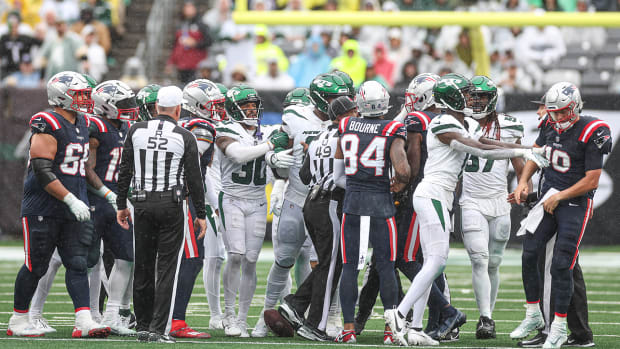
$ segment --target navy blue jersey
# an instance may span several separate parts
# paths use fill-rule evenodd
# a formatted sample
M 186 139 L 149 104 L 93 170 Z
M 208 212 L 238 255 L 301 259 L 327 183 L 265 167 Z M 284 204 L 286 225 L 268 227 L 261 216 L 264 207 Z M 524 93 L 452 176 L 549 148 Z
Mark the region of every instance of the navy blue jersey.
M 582 115 L 579 120 L 571 127 L 561 133 L 556 132 L 551 123 L 545 121 L 541 123 L 539 135 L 535 143 L 539 146 L 548 146 L 544 156 L 552 163 L 543 173 L 542 196 L 550 187 L 562 191 L 572 186 L 584 177 L 587 171 L 601 169 L 603 165 L 603 156 L 611 151 L 612 143 L 610 128 L 607 123 L 597 118 Z M 593 197 L 594 191 L 585 194 L 589 198 Z
M 427 128 L 431 121 L 437 114 L 429 111 L 414 111 L 416 112 L 409 113 L 404 121 L 406 126 L 407 132 L 418 133 L 422 135 L 421 151 L 420 164 L 419 171 L 415 181 L 411 186 L 416 186 L 420 181 L 423 177 L 424 171 L 424 166 L 428 155 L 426 142 L 427 132 Z
M 397 121 L 377 119 L 368 119 L 348 117 L 342 120 L 339 127 L 340 144 L 344 156 L 346 180 L 345 198 L 343 212 L 365 216 L 383 217 L 387 218 L 394 215 L 395 209 L 390 191 L 390 177 L 391 163 L 389 153 L 393 141 L 398 137 L 406 140 L 406 130 L 405 125 Z
M 206 175 L 206 169 L 208 165 L 212 160 L 214 152 L 214 145 L 213 145 L 216 135 L 216 127 L 210 122 L 201 118 L 184 118 L 179 120 L 179 125 L 194 133 L 198 142 L 206 142 L 210 144 L 209 148 L 201 155 L 200 162 L 201 170 L 203 177 Z M 207 132 L 206 133 L 195 130 L 198 128 Z
M 97 139 L 99 143 L 97 150 L 96 159 L 95 172 L 102 181 L 106 187 L 116 193 L 117 189 L 118 174 L 124 141 L 129 129 L 129 122 L 120 121 L 120 129 L 115 127 L 110 121 L 91 115 L 90 120 L 91 124 L 89 130 L 89 137 Z
M 32 134 L 44 133 L 52 135 L 57 140 L 57 148 L 53 164 L 53 172 L 66 189 L 88 205 L 87 190 L 85 175 L 85 166 L 89 152 L 89 139 L 88 135 L 89 121 L 88 117 L 78 114 L 74 125 L 59 114 L 52 112 L 41 112 L 34 115 L 29 122 Z M 63 202 L 55 198 L 46 192 L 37 180 L 31 165 L 29 163 L 27 175 L 24 185 L 24 194 L 22 202 L 21 216 L 28 216 L 32 215 L 65 219 L 76 220 L 75 216 Z

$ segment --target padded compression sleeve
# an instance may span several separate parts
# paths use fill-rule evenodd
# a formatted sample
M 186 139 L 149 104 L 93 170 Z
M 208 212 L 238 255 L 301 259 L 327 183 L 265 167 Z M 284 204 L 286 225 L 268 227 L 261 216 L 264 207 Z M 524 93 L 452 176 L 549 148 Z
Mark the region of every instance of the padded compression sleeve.
M 218 195 L 215 182 L 214 184 L 211 176 L 207 174 L 204 181 L 206 186 L 206 195 L 207 203 L 215 210 L 218 206 Z
M 489 150 L 485 150 L 470 146 L 464 144 L 455 139 L 450 142 L 450 147 L 460 152 L 468 153 L 475 156 L 493 160 L 499 160 L 511 158 L 516 157 L 523 157 L 530 149 L 518 148 L 506 148 Z
M 337 186 L 341 188 L 346 189 L 346 178 L 344 166 L 344 159 L 335 159 L 334 164 L 334 181 Z
M 53 164 L 52 160 L 45 158 L 35 158 L 31 160 L 31 165 L 38 182 L 41 186 L 41 187 L 45 188 L 48 184 L 57 179 L 56 175 L 53 172 L 52 167 L 53 169 Z
M 239 164 L 243 164 L 247 162 L 255 159 L 267 153 L 272 148 L 271 144 L 267 142 L 252 146 L 246 146 L 242 145 L 238 142 L 234 142 L 226 147 L 225 151 L 225 155 L 227 156 L 235 162 Z

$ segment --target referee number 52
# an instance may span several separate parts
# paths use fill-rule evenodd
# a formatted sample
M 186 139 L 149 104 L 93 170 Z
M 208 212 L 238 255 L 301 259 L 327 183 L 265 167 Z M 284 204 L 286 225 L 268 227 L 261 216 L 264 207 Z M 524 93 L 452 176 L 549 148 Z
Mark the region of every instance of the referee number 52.
M 149 137 L 147 141 L 147 149 L 167 150 L 167 146 L 168 140 L 167 138 L 161 138 L 157 136 L 153 136 L 155 137 Z

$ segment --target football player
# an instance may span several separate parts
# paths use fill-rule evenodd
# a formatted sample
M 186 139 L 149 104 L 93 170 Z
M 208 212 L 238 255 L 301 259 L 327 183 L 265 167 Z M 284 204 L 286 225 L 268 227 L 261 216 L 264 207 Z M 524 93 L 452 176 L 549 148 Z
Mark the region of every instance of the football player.
M 29 319 L 28 309 L 39 280 L 46 272 L 52 255 L 56 247 L 66 269 L 66 284 L 76 312 L 75 326 L 72 333 L 72 337 L 108 337 L 111 329 L 92 320 L 89 305 L 89 289 L 87 271 L 87 254 L 94 235 L 88 204 L 85 167 L 89 152 L 88 139 L 89 118 L 79 113 L 92 113 L 91 87 L 81 74 L 65 71 L 54 75 L 47 83 L 48 102 L 54 111 L 37 113 L 30 119 L 31 137 L 30 158 L 21 211 L 26 255 L 25 262 L 18 273 L 15 283 L 14 311 L 9 321 L 7 334 L 18 336 L 42 336 L 44 332 L 33 327 Z
M 358 273 L 365 265 L 369 242 L 372 244 L 374 257 L 380 280 L 380 294 L 387 319 L 390 315 L 390 310 L 397 304 L 398 291 L 394 268 L 397 246 L 396 224 L 394 218 L 395 209 L 390 190 L 400 192 L 408 184 L 410 176 L 410 168 L 407 162 L 405 149 L 406 133 L 405 127 L 401 122 L 382 119 L 389 109 L 389 95 L 386 89 L 376 81 L 367 81 L 360 86 L 356 98 L 357 108 L 362 119 L 348 117 L 342 120 L 339 126 L 339 136 L 334 165 L 334 177 L 337 184 L 345 189 L 341 234 L 341 249 L 343 264 L 340 288 L 340 298 L 344 320 L 344 328 L 334 341 L 343 343 L 356 344 L 356 335 L 354 325 L 355 306 L 357 299 L 357 285 Z M 392 181 L 389 172 L 393 165 L 395 173 Z
M 269 166 L 277 169 L 288 168 L 288 184 L 285 193 L 274 243 L 275 260 L 271 267 L 267 282 L 264 310 L 273 309 L 286 286 L 290 269 L 295 263 L 304 244 L 308 239 L 302 211 L 305 199 L 308 193 L 308 189 L 299 178 L 299 171 L 302 165 L 303 143 L 307 144 L 322 131 L 326 129 L 331 123 L 327 114 L 329 104 L 334 98 L 348 95 L 348 89 L 341 78 L 332 74 L 321 74 L 312 81 L 309 88 L 312 105 L 292 105 L 286 108 L 283 114 L 281 132 L 285 134 L 290 141 L 284 148 L 293 148 L 285 151 L 268 152 L 265 158 Z M 261 329 L 263 322 L 262 314 L 256 327 Z M 291 310 L 284 300 L 281 307 Z M 294 159 L 290 161 L 292 149 Z M 309 273 L 308 269 L 304 277 Z
M 476 339 L 496 338 L 495 324 L 491 317 L 497 296 L 500 282 L 499 275 L 499 268 L 510 233 L 510 205 L 506 200 L 507 194 L 507 178 L 509 166 L 509 160 L 484 160 L 472 155 L 468 159 L 463 172 L 462 192 L 459 203 L 461 211 L 463 241 L 472 265 L 472 284 L 480 315 L 476 328 Z M 486 76 L 476 76 L 470 80 L 473 86 L 471 93 L 471 117 L 478 122 L 470 122 L 470 132 L 483 137 L 505 142 L 520 144 L 523 137 L 523 124 L 516 118 L 495 111 L 497 100 L 497 86 Z M 524 164 L 521 158 L 512 158 L 510 162 L 515 171 L 517 178 L 520 178 Z
M 156 84 L 149 84 L 141 89 L 136 96 L 137 103 L 139 107 L 139 117 L 140 121 L 147 121 L 152 119 L 157 115 L 156 108 L 157 94 L 161 86 Z
M 235 86 L 228 90 L 225 101 L 226 113 L 231 120 L 221 123 L 217 129 L 216 144 L 222 154 L 220 160 L 221 182 L 222 188 L 218 200 L 220 217 L 223 228 L 223 237 L 228 257 L 224 273 L 224 287 L 225 309 L 224 329 L 227 336 L 237 336 L 248 337 L 247 326 L 247 316 L 256 287 L 256 264 L 265 236 L 267 210 L 265 192 L 265 188 L 267 180 L 265 158 L 267 152 L 274 149 L 274 144 L 283 143 L 275 139 L 281 134 L 276 134 L 268 140 L 265 134 L 271 134 L 273 127 L 260 127 L 260 120 L 262 109 L 262 102 L 255 89 L 243 84 Z M 235 306 L 237 294 L 239 292 L 239 313 L 235 318 Z
M 118 172 L 124 141 L 129 128 L 129 122 L 138 119 L 138 108 L 135 95 L 129 86 L 119 80 L 110 80 L 96 86 L 92 95 L 94 103 L 94 116 L 90 117 L 91 125 L 89 135 L 90 154 L 86 166 L 86 175 L 90 183 L 88 195 L 97 238 L 93 245 L 98 251 L 102 239 L 109 247 L 114 257 L 114 264 L 108 280 L 108 300 L 102 323 L 110 327 L 113 334 L 122 336 L 135 335 L 135 331 L 128 329 L 122 322 L 119 314 L 121 310 L 126 313 L 129 309 L 132 292 L 131 276 L 133 272 L 133 231 L 124 229 L 116 221 L 116 196 Z M 101 272 L 96 268 L 93 274 Z
M 466 130 L 465 121 L 471 84 L 467 78 L 457 74 L 447 74 L 441 78 L 433 90 L 434 100 L 445 108 L 445 112 L 431 120 L 428 126 L 427 140 L 428 156 L 424 169 L 424 176 L 414 192 L 413 202 L 420 228 L 420 240 L 424 257 L 423 265 L 397 309 L 391 311 L 387 319 L 396 342 L 401 345 L 437 345 L 438 343 L 420 330 L 412 329 L 408 331 L 408 342 L 405 338 L 404 316 L 416 302 L 422 305 L 426 304 L 433 280 L 444 270 L 449 249 L 450 222 L 448 208 L 452 207 L 455 188 L 468 154 L 487 159 L 497 160 L 515 157 L 525 157 L 536 161 L 542 166 L 548 164 L 543 157 L 531 149 L 517 144 L 505 143 L 485 138 L 476 139 Z
M 578 88 L 570 82 L 560 82 L 553 85 L 545 95 L 545 107 L 548 115 L 541 125 L 536 145 L 544 150 L 545 157 L 551 162 L 551 166 L 544 171 L 541 198 L 528 216 L 529 221 L 534 213 L 544 210 L 542 218 L 534 220 L 535 229 L 528 229 L 523 245 L 522 266 L 523 281 L 527 303 L 526 317 L 518 327 L 510 334 L 511 338 L 523 338 L 536 329 L 541 329 L 545 324 L 539 307 L 540 285 L 537 263 L 538 257 L 545 252 L 545 245 L 552 237 L 556 237 L 551 266 L 551 292 L 553 296 L 555 316 L 543 348 L 559 348 L 568 340 L 566 318 L 573 290 L 573 270 L 579 252 L 578 248 L 588 221 L 593 211 L 592 199 L 600 178 L 604 155 L 611 151 L 612 140 L 608 124 L 597 118 L 580 115 L 583 104 Z M 527 182 L 538 168 L 537 164 L 527 161 L 522 176 L 514 193 L 515 200 L 520 203 L 524 200 L 528 193 Z
M 284 109 L 292 105 L 302 105 L 306 106 L 311 104 L 310 96 L 310 92 L 308 88 L 303 88 L 299 87 L 301 88 L 296 88 L 288 92 L 284 99 L 283 106 Z
M 207 188 L 207 217 L 209 222 L 206 233 L 216 242 L 217 226 L 216 222 L 217 218 L 217 195 L 213 189 L 214 185 L 210 182 L 211 176 L 207 176 L 207 167 L 211 165 L 214 149 L 213 143 L 216 135 L 216 131 L 214 123 L 221 120 L 224 113 L 224 104 L 225 100 L 218 87 L 211 81 L 204 79 L 198 79 L 188 83 L 183 90 L 183 102 L 179 124 L 193 133 L 197 141 L 202 176 Z M 186 209 L 189 208 L 189 214 L 185 237 L 183 258 L 180 265 L 175 298 L 170 335 L 177 338 L 210 338 L 209 333 L 195 331 L 185 323 L 186 310 L 193 291 L 196 278 L 203 266 L 206 244 L 203 239 L 198 238 L 200 232 L 194 229 L 192 222 L 195 212 L 189 198 L 186 203 Z

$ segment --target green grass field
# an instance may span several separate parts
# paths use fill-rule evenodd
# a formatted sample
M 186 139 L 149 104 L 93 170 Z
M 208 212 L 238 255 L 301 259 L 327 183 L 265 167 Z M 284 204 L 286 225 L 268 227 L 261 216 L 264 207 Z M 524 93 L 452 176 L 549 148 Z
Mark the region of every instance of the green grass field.
M 468 315 L 468 323 L 462 327 L 460 342 L 442 344 L 443 347 L 460 348 L 475 348 L 486 347 L 505 348 L 516 347 L 516 342 L 510 340 L 508 335 L 518 324 L 524 315 L 524 295 L 522 287 L 518 250 L 508 251 L 504 265 L 501 270 L 502 282 L 494 315 L 497 326 L 498 339 L 481 341 L 475 339 L 475 325 L 479 316 L 471 287 L 471 271 L 463 250 L 452 251 L 447 272 L 452 297 L 452 303 Z M 0 302 L 2 306 L 0 320 L 0 348 L 93 348 L 110 347 L 119 348 L 142 347 L 161 347 L 161 344 L 139 344 L 132 338 L 111 337 L 104 340 L 87 339 L 83 340 L 74 340 L 70 338 L 74 317 L 71 303 L 65 288 L 62 268 L 54 284 L 44 312 L 45 316 L 58 332 L 40 339 L 23 339 L 7 337 L 4 331 L 12 309 L 13 287 L 16 273 L 21 264 L 18 260 L 0 262 Z M 617 248 L 600 252 L 596 249 L 582 251 L 582 265 L 587 283 L 590 312 L 590 323 L 595 335 L 595 340 L 597 348 L 620 348 L 620 267 L 618 263 L 620 256 Z M 261 339 L 245 339 L 224 337 L 223 331 L 211 331 L 212 339 L 200 341 L 178 341 L 177 345 L 189 346 L 206 345 L 228 348 L 296 348 L 341 345 L 337 344 L 309 342 L 300 338 L 284 339 L 271 336 Z M 187 322 L 196 329 L 206 330 L 210 318 L 204 288 L 200 274 L 188 311 Z M 383 321 L 381 308 L 377 307 L 363 334 L 358 337 L 358 347 L 382 346 Z M 250 310 L 249 327 L 253 326 L 262 307 L 267 276 L 271 263 L 262 257 L 258 267 L 258 288 Z M 610 268 L 605 260 L 615 262 Z M 595 259 L 587 259 L 588 254 L 595 255 Z M 409 286 L 409 282 L 404 280 L 403 285 Z

